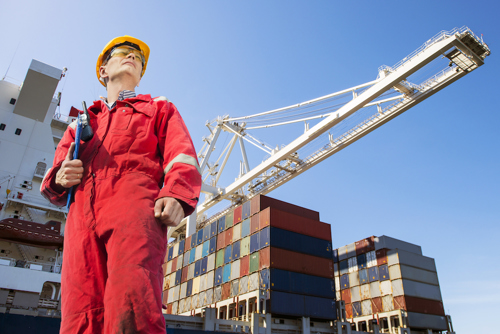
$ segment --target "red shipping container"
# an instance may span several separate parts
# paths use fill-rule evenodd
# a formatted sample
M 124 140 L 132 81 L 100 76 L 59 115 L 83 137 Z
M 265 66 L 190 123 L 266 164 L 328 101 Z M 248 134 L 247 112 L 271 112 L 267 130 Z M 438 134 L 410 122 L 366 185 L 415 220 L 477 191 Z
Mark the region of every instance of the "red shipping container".
M 182 268 L 181 277 L 181 283 L 187 282 L 188 270 L 189 267 L 187 266 Z
M 371 298 L 372 308 L 373 315 L 374 314 L 383 312 L 382 298 L 381 297 Z
M 351 319 L 353 318 L 352 313 L 352 304 L 346 304 L 345 306 L 346 314 L 346 318 Z
M 162 298 L 162 303 L 165 305 L 167 305 L 168 295 L 168 290 L 164 290 L 166 291 L 163 291 Z
M 360 254 L 366 253 L 370 251 L 375 250 L 375 246 L 374 241 L 375 241 L 374 236 L 371 236 L 371 237 L 355 242 L 356 254 L 357 255 L 362 255 Z
M 189 251 L 191 248 L 191 240 L 192 236 L 190 236 L 186 238 L 184 251 L 185 252 Z
M 270 247 L 266 247 L 266 248 L 260 250 L 259 253 L 259 270 L 261 270 L 265 268 L 269 268 L 270 264 Z
M 228 283 L 224 283 L 222 286 L 222 295 L 221 299 L 224 300 L 230 298 L 230 292 L 231 284 L 229 281 Z
M 388 263 L 387 256 L 387 249 L 381 249 L 376 251 L 377 265 L 380 266 Z
M 217 235 L 217 250 L 223 249 L 226 245 L 225 243 L 225 239 L 226 231 L 223 231 Z
M 233 235 L 233 228 L 231 227 L 225 231 L 225 247 L 226 247 L 231 244 L 232 244 L 233 240 L 232 241 Z
M 163 274 L 163 276 L 166 276 L 167 263 L 163 263 L 165 264 L 162 264 Z
M 172 304 L 168 304 L 167 307 L 167 314 L 172 314 L 172 310 L 173 304 L 171 303 Z
M 252 234 L 258 231 L 259 230 L 260 220 L 260 213 L 252 216 L 250 220 L 250 234 Z
M 344 302 L 345 300 L 346 305 L 351 303 L 351 296 L 350 289 L 344 289 L 346 290 L 342 290 L 341 294 L 341 298 Z
M 249 275 L 249 255 L 245 256 L 240 259 L 240 277 L 242 277 L 248 275 Z
M 171 269 L 172 267 L 171 271 L 174 272 L 177 270 L 177 260 L 178 258 L 177 257 L 172 260 L 172 265 Z
M 268 208 L 259 213 L 259 225 L 261 229 L 269 225 L 282 229 L 317 238 L 329 241 L 331 242 L 331 225 L 315 220 L 303 217 L 276 209 L 272 208 Z
M 235 225 L 240 222 L 242 221 L 242 205 L 239 205 L 234 211 L 233 221 L 233 225 Z
M 323 277 L 330 278 L 334 278 L 333 265 L 333 260 L 295 252 L 272 247 L 270 247 L 270 267 L 285 270 Z
M 315 220 L 319 220 L 319 212 L 311 210 L 295 205 L 262 195 L 257 195 L 251 199 L 251 216 L 269 207 L 275 208 L 279 210 L 287 212 L 300 216 Z
M 394 299 L 394 309 L 403 309 L 409 312 L 421 313 L 434 315 L 445 316 L 444 308 L 441 301 L 430 300 L 416 297 L 406 296 L 395 296 Z

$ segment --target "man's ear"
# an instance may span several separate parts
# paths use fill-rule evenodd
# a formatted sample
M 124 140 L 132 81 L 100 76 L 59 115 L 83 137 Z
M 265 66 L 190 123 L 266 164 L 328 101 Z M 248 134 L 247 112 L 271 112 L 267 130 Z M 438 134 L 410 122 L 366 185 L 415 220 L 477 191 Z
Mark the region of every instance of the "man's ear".
M 108 77 L 108 75 L 106 71 L 106 66 L 101 66 L 99 69 L 99 73 L 101 77 L 101 78 L 104 82 L 104 79 Z

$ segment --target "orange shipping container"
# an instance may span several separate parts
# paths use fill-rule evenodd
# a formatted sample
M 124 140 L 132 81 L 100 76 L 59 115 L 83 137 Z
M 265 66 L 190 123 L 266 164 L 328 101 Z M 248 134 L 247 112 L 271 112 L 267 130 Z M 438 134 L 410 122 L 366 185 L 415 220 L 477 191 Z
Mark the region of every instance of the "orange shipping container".
M 250 222 L 250 234 L 252 234 L 258 231 L 259 229 L 260 220 L 259 222 L 260 213 L 252 216 Z
M 262 256 L 269 256 L 270 260 L 262 260 L 270 263 L 270 268 L 275 268 L 317 276 L 329 278 L 334 278 L 333 265 L 333 260 L 295 252 L 272 247 L 269 247 L 269 253 L 263 253 Z
M 377 265 L 380 266 L 388 263 L 387 260 L 387 249 L 379 249 L 381 250 L 377 250 L 376 253 Z
M 240 278 L 249 274 L 249 257 L 248 255 L 243 257 L 240 260 Z
M 351 304 L 351 296 L 350 289 L 344 289 L 346 290 L 342 290 L 341 295 L 342 300 L 345 301 L 346 305 L 349 304 Z
M 190 236 L 185 239 L 186 240 L 185 245 L 184 252 L 186 252 L 190 250 L 191 248 L 191 240 L 192 236 Z
M 270 247 L 266 247 L 266 248 L 260 250 L 259 253 L 259 270 L 261 270 L 265 268 L 269 268 L 270 264 Z
M 172 305 L 173 307 L 172 303 L 170 304 L 168 304 L 167 307 L 167 314 L 172 314 Z
M 372 308 L 372 310 L 374 314 L 378 313 L 383 312 L 382 302 L 382 298 L 381 297 L 371 298 Z
M 230 298 L 230 292 L 231 284 L 229 281 L 228 283 L 224 283 L 222 286 L 222 295 L 221 300 L 224 300 Z
M 352 317 L 352 304 L 346 304 L 345 306 L 346 314 L 346 318 L 351 319 L 352 319 L 353 315 Z
M 223 249 L 225 246 L 225 237 L 226 231 L 223 231 L 217 235 L 217 250 Z
M 232 244 L 233 240 L 233 228 L 231 227 L 225 231 L 225 247 L 226 247 L 231 244 Z

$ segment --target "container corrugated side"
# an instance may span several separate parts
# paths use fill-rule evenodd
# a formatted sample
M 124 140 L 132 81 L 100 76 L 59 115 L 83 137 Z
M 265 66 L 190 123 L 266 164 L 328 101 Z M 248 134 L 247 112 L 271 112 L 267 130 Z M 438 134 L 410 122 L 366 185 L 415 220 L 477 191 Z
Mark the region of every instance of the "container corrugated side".
M 296 215 L 319 221 L 319 212 L 308 209 L 292 204 L 285 202 L 269 197 L 262 195 L 257 195 L 251 199 L 251 216 L 269 207 L 277 209 L 282 211 L 289 212 Z
M 234 280 L 239 278 L 240 276 L 240 261 L 239 259 L 237 260 L 232 262 L 231 265 L 231 280 Z
M 315 238 L 297 233 L 273 227 L 268 227 L 270 230 L 270 246 L 276 247 L 302 253 L 330 259 L 332 260 L 332 249 L 331 242 L 321 239 Z
M 350 289 L 345 289 L 341 291 L 341 297 L 343 301 L 345 301 L 346 304 L 350 304 L 352 302 L 351 299 L 351 293 Z
M 250 218 L 250 234 L 252 234 L 258 231 L 259 231 L 260 227 L 260 213 L 257 213 Z
M 225 300 L 231 297 L 230 296 L 231 283 L 224 283 L 222 286 L 222 300 Z
M 379 237 L 375 237 L 375 250 L 384 249 L 384 248 L 392 250 L 397 249 L 402 250 L 416 254 L 422 255 L 422 251 L 420 246 L 403 241 L 383 235 Z
M 346 253 L 347 251 L 347 258 L 350 258 L 356 256 L 356 252 L 355 243 L 351 243 L 346 246 L 347 248 Z
M 371 300 L 364 300 L 362 301 L 361 302 L 362 313 L 365 317 L 367 315 L 371 315 L 372 313 L 372 305 Z
M 241 222 L 243 218 L 242 211 L 242 207 L 241 205 L 237 207 L 236 207 L 234 211 L 233 221 L 233 225 L 234 225 Z
M 405 251 L 399 250 L 391 250 L 387 252 L 388 261 L 388 265 L 391 266 L 397 264 L 403 264 L 414 267 L 431 271 L 436 272 L 436 268 L 434 259 L 413 253 Z
M 445 314 L 443 303 L 440 301 L 430 300 L 416 297 L 406 296 L 394 296 L 394 303 L 395 309 L 403 309 L 410 312 L 414 312 L 421 313 L 439 315 L 444 316 Z
M 351 301 L 354 302 L 352 303 L 361 301 L 360 287 L 358 286 L 350 288 L 351 292 Z
M 372 309 L 373 313 L 379 313 L 383 312 L 382 302 L 382 298 L 381 297 L 371 298 L 372 305 Z
M 389 267 L 389 273 L 392 280 L 397 279 L 404 278 L 429 284 L 435 285 L 439 285 L 438 277 L 436 272 L 429 271 L 405 265 L 396 264 Z
M 393 296 L 391 295 L 386 295 L 382 297 L 382 302 L 383 310 L 384 312 L 388 312 L 394 310 L 393 300 Z
M 214 290 L 212 289 L 208 289 L 206 292 L 205 306 L 206 305 L 210 305 L 214 302 L 213 297 L 214 299 Z
M 408 321 L 408 325 L 412 328 L 418 328 L 427 329 L 440 330 L 442 331 L 447 330 L 447 322 L 444 316 L 424 314 L 421 313 L 407 312 Z
M 382 296 L 380 287 L 380 283 L 377 281 L 369 284 L 366 285 L 368 285 L 370 290 L 370 294 L 371 298 L 374 298 Z
M 343 246 L 339 248 L 338 249 L 338 258 L 339 262 L 345 260 L 347 260 L 347 246 Z
M 360 285 L 359 280 L 358 273 L 356 272 L 354 272 L 349 274 L 349 281 L 350 287 L 352 287 Z
M 277 315 L 300 316 L 304 316 L 321 319 L 334 320 L 336 317 L 335 301 L 332 299 L 317 297 L 300 295 L 275 291 L 271 291 L 267 307 L 268 312 Z
M 249 256 L 245 256 L 240 259 L 240 278 L 249 274 L 249 262 L 250 258 Z
M 363 300 L 370 299 L 371 297 L 370 284 L 363 284 L 365 285 L 361 285 L 360 288 L 361 300 Z
M 317 296 L 327 298 L 335 298 L 335 291 L 334 284 L 332 279 L 320 277 L 299 273 L 276 269 L 271 268 L 269 271 L 270 279 L 270 290 L 286 292 L 307 295 Z M 261 287 L 263 289 L 262 284 Z
M 328 278 L 334 278 L 333 271 L 333 260 L 314 256 L 290 251 L 272 247 L 270 249 L 270 267 L 290 271 L 298 272 Z
M 249 276 L 243 276 L 245 277 L 241 277 L 239 281 L 239 288 L 240 294 L 244 294 L 248 292 L 249 286 Z
M 432 285 L 424 283 L 413 281 L 405 279 L 399 279 L 391 281 L 393 294 L 395 296 L 405 295 L 427 299 L 442 301 L 441 293 L 439 286 Z

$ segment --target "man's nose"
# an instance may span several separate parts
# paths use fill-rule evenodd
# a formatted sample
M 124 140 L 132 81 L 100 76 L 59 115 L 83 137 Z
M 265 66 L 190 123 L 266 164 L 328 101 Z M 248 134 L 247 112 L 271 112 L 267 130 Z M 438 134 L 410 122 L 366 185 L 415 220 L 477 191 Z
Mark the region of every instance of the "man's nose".
M 131 51 L 127 56 L 127 58 L 132 58 L 134 61 L 136 57 L 134 53 L 134 52 Z

